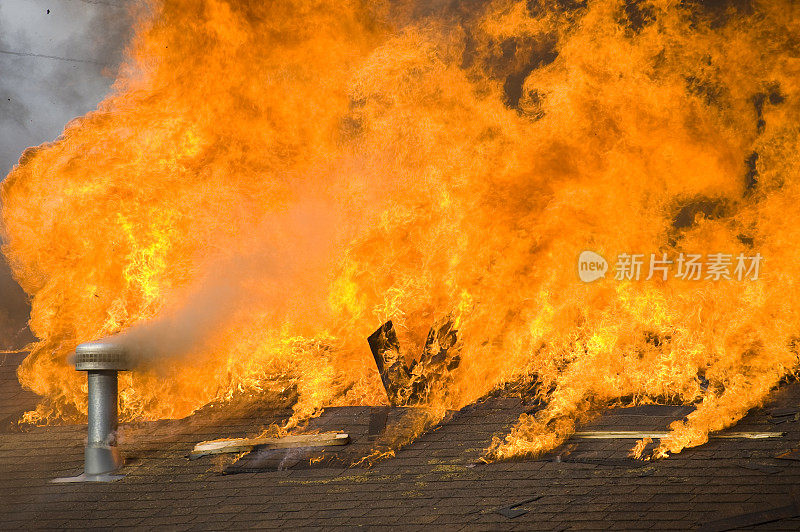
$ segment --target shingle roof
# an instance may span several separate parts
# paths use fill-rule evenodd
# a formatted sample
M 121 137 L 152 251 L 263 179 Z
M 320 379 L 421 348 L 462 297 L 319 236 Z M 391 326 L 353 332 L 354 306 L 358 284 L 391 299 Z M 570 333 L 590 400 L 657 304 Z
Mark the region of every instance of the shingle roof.
M 4 427 L 16 421 L 25 412 L 35 407 L 37 402 L 37 396 L 29 391 L 23 390 L 20 386 L 16 376 L 17 368 L 27 354 L 25 351 L 18 353 L 6 353 L 0 354 L 0 427 Z
M 122 426 L 120 447 L 126 457 L 125 478 L 113 483 L 53 484 L 51 479 L 81 473 L 86 426 L 70 425 L 24 428 L 6 424 L 0 428 L 0 518 L 4 528 L 140 527 L 182 529 L 334 527 L 563 530 L 600 529 L 691 529 L 725 517 L 789 504 L 791 491 L 800 481 L 800 462 L 773 458 L 800 445 L 800 423 L 791 415 L 770 416 L 771 409 L 798 406 L 800 382 L 775 391 L 771 405 L 750 414 L 734 431 L 786 431 L 784 438 L 765 440 L 716 440 L 662 461 L 640 462 L 627 458 L 632 440 L 573 440 L 542 459 L 475 465 L 494 435 L 502 435 L 528 407 L 515 397 L 491 397 L 467 407 L 390 458 L 370 467 L 350 466 L 354 458 L 367 454 L 380 441 L 369 438 L 384 407 L 332 407 L 310 422 L 306 430 L 336 430 L 350 433 L 352 444 L 312 465 L 303 451 L 254 452 L 233 463 L 232 458 L 207 457 L 189 461 L 185 455 L 200 440 L 251 435 L 261 427 L 287 418 L 291 413 L 286 398 L 272 397 L 208 407 L 186 419 Z M 610 411 L 587 427 L 620 430 L 664 430 L 670 421 L 686 414 L 686 407 L 649 406 Z M 17 384 L 15 392 L 7 381 L 14 372 L 2 369 L 0 405 L 9 412 L 27 404 Z M 800 529 L 800 519 L 790 518 L 763 525 L 762 529 Z M 388 423 L 399 422 L 413 411 L 400 409 L 389 412 Z

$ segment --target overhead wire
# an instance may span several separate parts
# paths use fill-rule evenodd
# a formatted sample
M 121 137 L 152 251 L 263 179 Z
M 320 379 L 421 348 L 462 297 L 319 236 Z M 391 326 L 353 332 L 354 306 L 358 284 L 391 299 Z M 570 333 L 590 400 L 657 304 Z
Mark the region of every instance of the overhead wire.
M 71 1 L 78 1 L 89 4 L 96 5 L 104 5 L 117 8 L 125 8 L 126 6 L 105 1 L 101 0 L 68 0 Z
M 56 56 L 26 52 L 22 52 L 0 49 L 0 54 L 4 54 L 11 55 L 29 57 L 43 58 L 68 62 L 85 63 L 93 64 L 103 66 L 110 66 L 106 63 L 87 59 L 79 59 Z
M 107 64 L 102 62 L 86 59 L 80 59 L 27 52 L 23 52 L 8 50 L 0 50 L 0 54 L 30 57 L 34 57 L 69 62 L 93 64 L 103 66 L 110 66 Z M 101 0 L 66 0 L 69 1 L 77 1 L 93 5 L 103 5 L 123 9 L 127 6 Z

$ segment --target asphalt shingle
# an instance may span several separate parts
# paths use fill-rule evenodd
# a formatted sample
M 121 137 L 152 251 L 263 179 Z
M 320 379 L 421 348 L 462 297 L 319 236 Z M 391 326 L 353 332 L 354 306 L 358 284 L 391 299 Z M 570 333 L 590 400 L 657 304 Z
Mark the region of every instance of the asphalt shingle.
M 53 484 L 51 479 L 81 473 L 86 428 L 79 425 L 28 427 L 5 423 L 0 428 L 0 512 L 4 529 L 118 527 L 185 529 L 346 527 L 397 528 L 568 530 L 619 529 L 693 529 L 717 519 L 784 505 L 800 479 L 800 461 L 775 459 L 776 454 L 800 447 L 800 421 L 785 415 L 777 425 L 769 410 L 798 406 L 800 382 L 777 389 L 769 406 L 753 412 L 733 430 L 785 430 L 784 438 L 768 440 L 715 440 L 662 461 L 640 462 L 627 458 L 633 440 L 573 440 L 538 460 L 475 464 L 494 435 L 503 435 L 528 406 L 515 397 L 492 397 L 465 408 L 388 459 L 367 467 L 352 464 L 382 444 L 370 422 L 384 407 L 333 407 L 309 422 L 306 431 L 343 431 L 351 434 L 352 444 L 332 452 L 303 451 L 253 452 L 235 462 L 234 457 L 206 457 L 191 461 L 184 458 L 195 443 L 207 439 L 253 435 L 262 427 L 286 419 L 291 413 L 285 397 L 265 397 L 209 407 L 186 419 L 121 426 L 120 447 L 126 458 L 123 480 L 106 484 Z M 652 406 L 612 410 L 580 430 L 661 430 L 690 411 L 686 407 Z M 17 385 L 15 368 L 0 366 L 0 406 L 13 417 L 36 404 Z M 388 412 L 388 427 L 416 414 L 407 408 Z M 763 526 L 767 529 L 797 529 L 800 519 L 785 519 Z M 512 518 L 498 511 L 516 504 L 524 513 Z

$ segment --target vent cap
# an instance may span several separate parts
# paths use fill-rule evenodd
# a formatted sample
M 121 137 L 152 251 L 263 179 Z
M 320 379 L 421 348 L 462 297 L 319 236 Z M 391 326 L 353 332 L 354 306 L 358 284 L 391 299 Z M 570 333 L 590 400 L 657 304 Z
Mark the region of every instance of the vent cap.
M 106 340 L 99 340 L 85 343 L 78 345 L 75 351 L 75 366 L 77 371 L 98 371 L 102 370 L 123 371 L 130 369 L 130 362 L 125 348 L 119 344 Z

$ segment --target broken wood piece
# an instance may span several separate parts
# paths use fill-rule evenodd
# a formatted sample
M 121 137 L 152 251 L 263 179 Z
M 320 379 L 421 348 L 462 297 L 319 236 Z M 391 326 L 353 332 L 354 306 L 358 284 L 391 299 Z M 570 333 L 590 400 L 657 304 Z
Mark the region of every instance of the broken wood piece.
M 618 431 L 584 431 L 573 433 L 572 438 L 577 439 L 640 439 L 644 438 L 659 439 L 665 438 L 671 433 L 667 432 Z M 776 438 L 785 436 L 785 432 L 731 432 L 725 433 L 710 434 L 708 438 L 715 439 L 759 439 Z
M 401 406 L 406 404 L 411 391 L 411 375 L 400 352 L 400 347 L 392 321 L 388 321 L 368 337 L 368 342 L 374 358 L 391 406 Z
M 306 447 L 319 447 L 347 445 L 350 441 L 349 435 L 341 433 L 324 433 L 323 434 L 293 435 L 280 438 L 242 438 L 224 439 L 201 442 L 195 445 L 189 456 L 195 458 L 208 455 L 217 454 L 246 452 L 258 449 L 272 449 Z
M 451 381 L 451 372 L 460 365 L 460 353 L 461 345 L 451 316 L 446 316 L 434 324 L 427 336 L 419 361 L 412 364 L 410 370 L 412 377 L 412 398 L 420 403 L 428 402 L 432 396 L 444 396 Z
M 367 338 L 391 406 L 409 406 L 428 403 L 432 397 L 446 395 L 447 388 L 451 380 L 450 373 L 459 366 L 461 345 L 451 317 L 447 316 L 436 322 L 429 332 L 419 360 L 406 366 L 392 321 L 388 321 Z
M 457 331 L 453 327 L 452 317 L 448 316 L 436 322 L 429 332 L 420 359 L 420 363 L 427 371 L 442 374 L 457 368 L 460 363 L 460 357 L 459 353 L 460 347 Z

